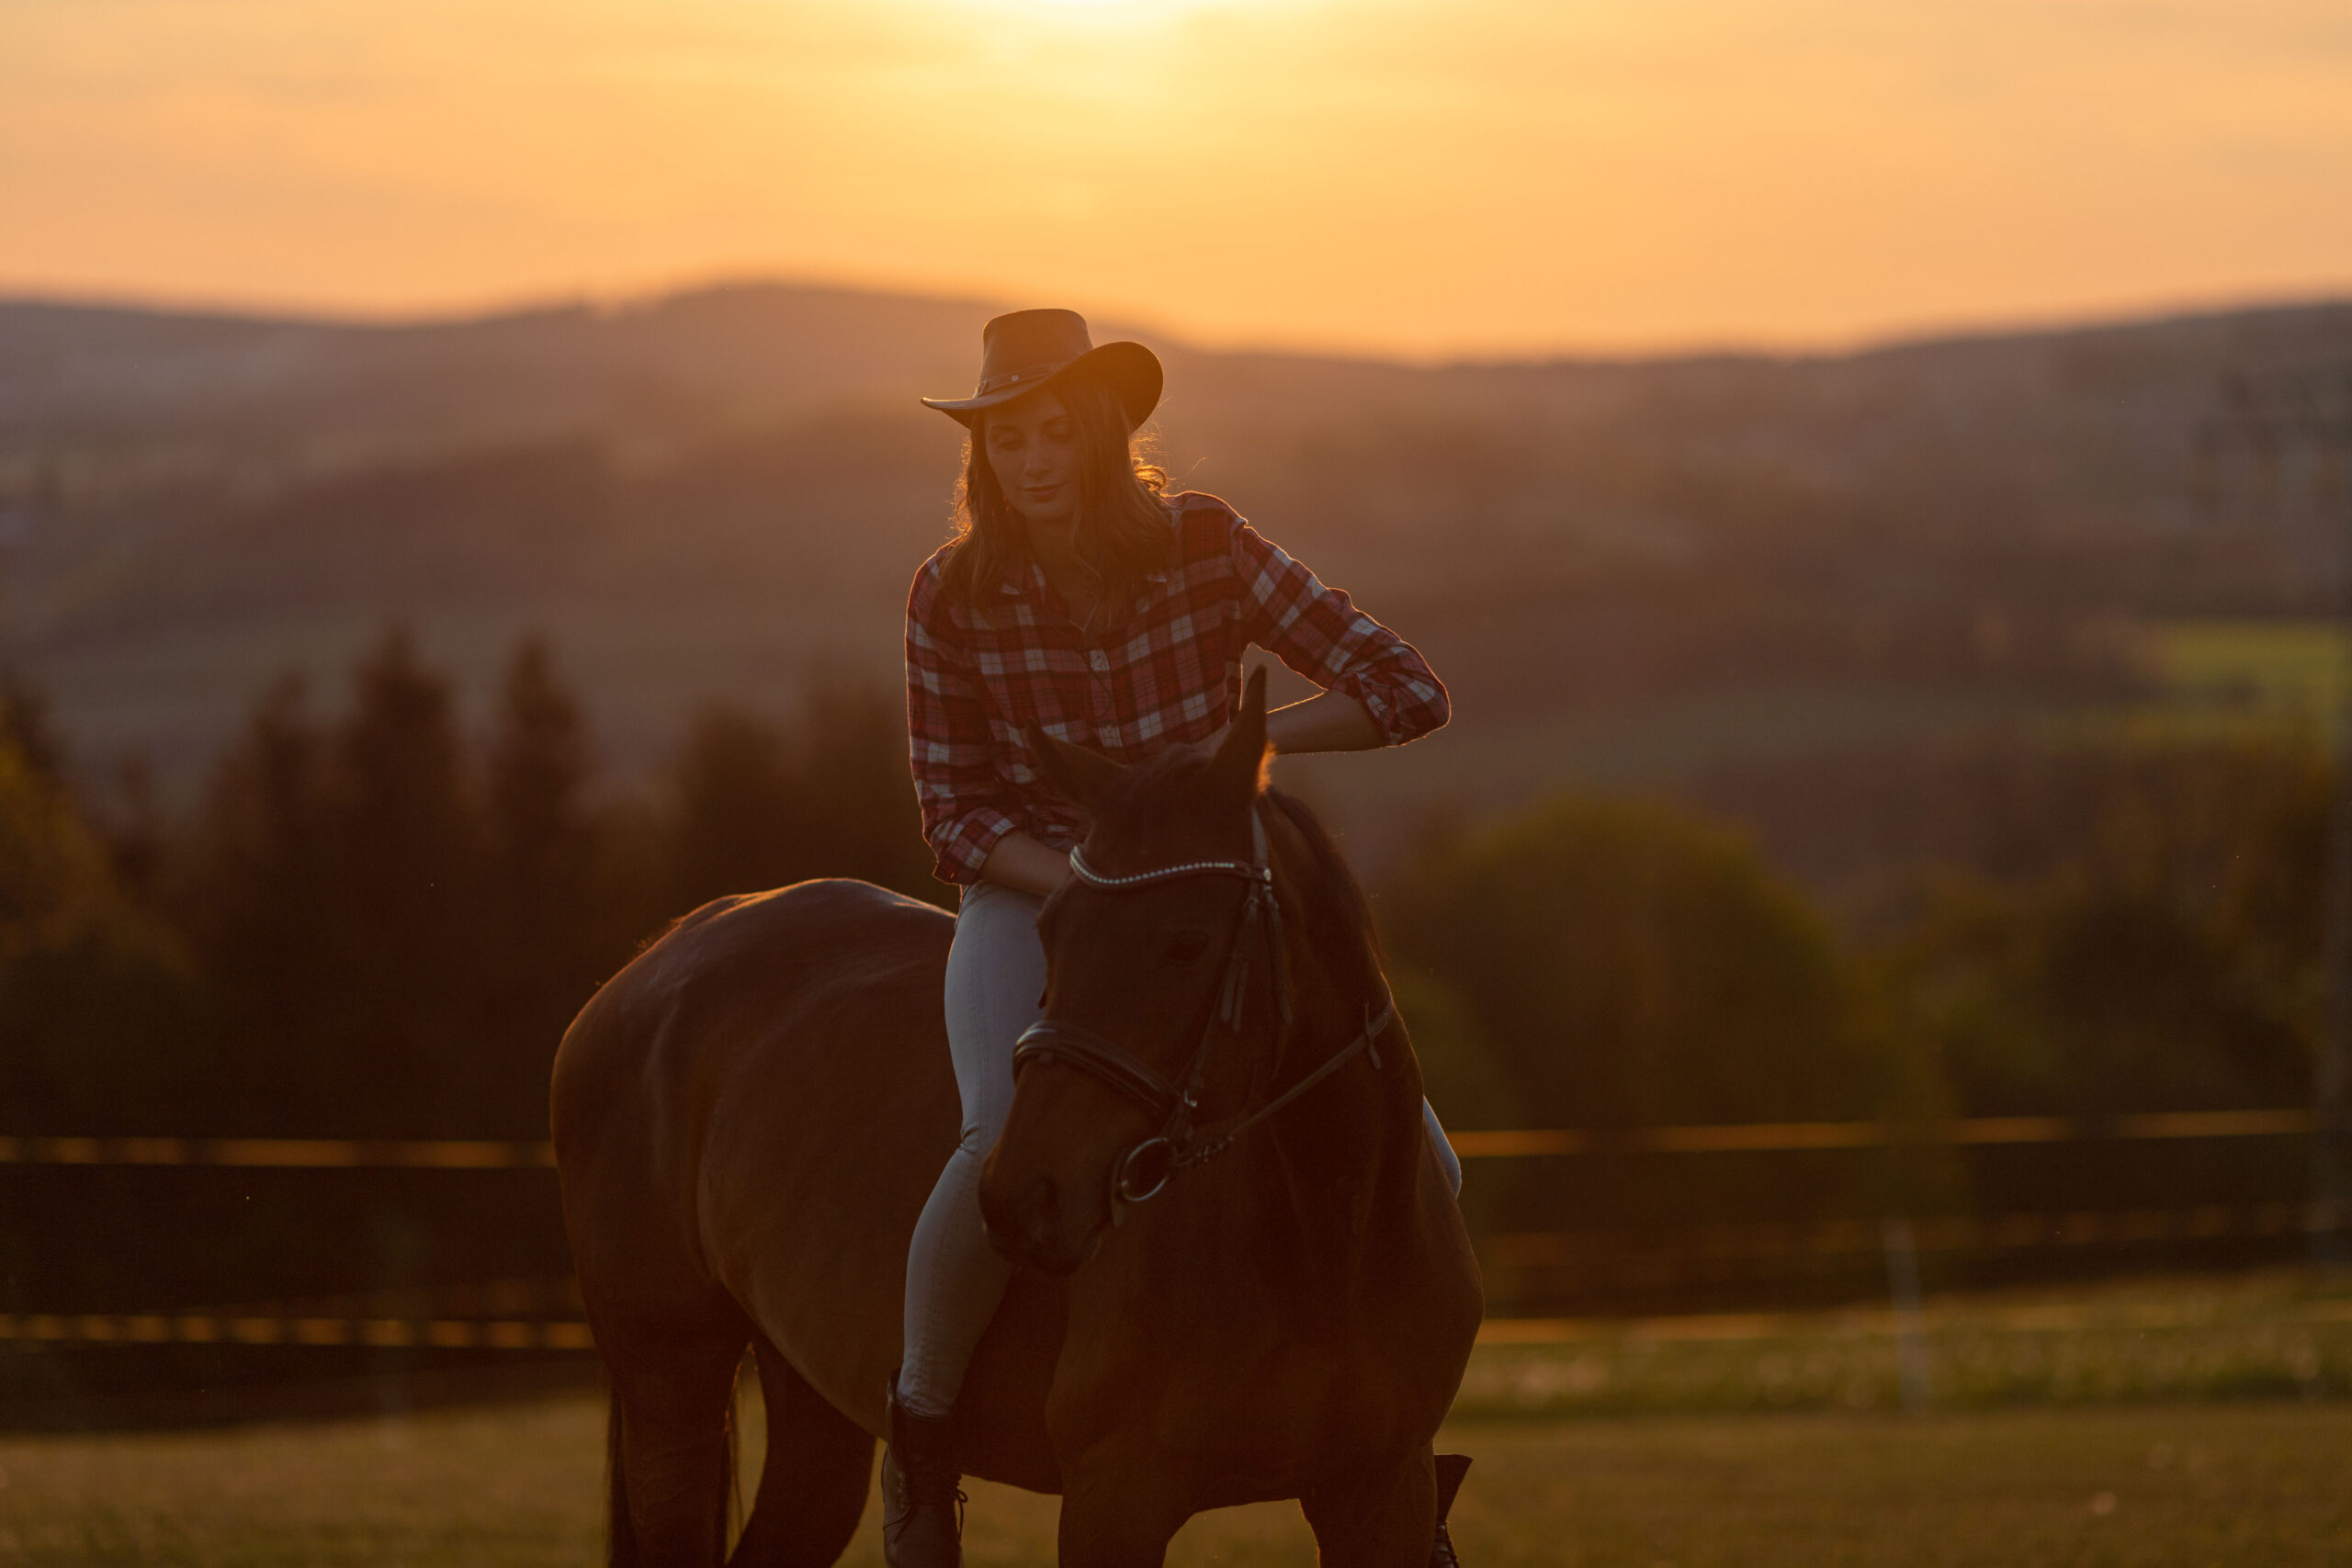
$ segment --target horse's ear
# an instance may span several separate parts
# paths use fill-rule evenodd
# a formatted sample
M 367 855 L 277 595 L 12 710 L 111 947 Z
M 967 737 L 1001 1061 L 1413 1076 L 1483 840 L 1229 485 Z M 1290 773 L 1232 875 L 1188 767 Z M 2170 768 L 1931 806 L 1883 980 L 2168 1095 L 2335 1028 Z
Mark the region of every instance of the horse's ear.
M 1266 710 L 1266 671 L 1262 665 L 1251 672 L 1246 685 L 1239 713 L 1231 724 L 1213 761 L 1214 771 L 1238 792 L 1252 799 L 1265 787 L 1271 754 L 1267 740 Z
M 1039 729 L 1035 736 L 1038 759 L 1046 778 L 1059 793 L 1077 804 L 1091 809 L 1100 792 L 1115 775 L 1124 771 L 1122 765 L 1093 750 L 1069 743 Z

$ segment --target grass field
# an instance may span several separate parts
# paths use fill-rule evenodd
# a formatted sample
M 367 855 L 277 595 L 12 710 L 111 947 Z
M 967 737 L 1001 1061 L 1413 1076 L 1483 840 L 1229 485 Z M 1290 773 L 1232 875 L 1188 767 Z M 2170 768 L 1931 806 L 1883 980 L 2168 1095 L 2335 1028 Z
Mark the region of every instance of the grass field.
M 1446 1439 L 1478 1459 L 1457 1512 L 1459 1542 L 1470 1568 L 1881 1564 L 2258 1564 L 2269 1568 L 2352 1562 L 2352 1405 L 2255 1403 L 2012 1411 L 1920 1417 L 1804 1415 L 1464 1422 Z M 596 1562 L 602 1408 L 574 1397 L 535 1404 L 366 1421 L 194 1434 L 83 1437 L 0 1442 L 0 1563 L 34 1565 L 160 1563 L 245 1568 L 369 1568 L 444 1563 L 516 1568 Z M 1203 1516 L 1178 1538 L 1174 1564 L 1311 1562 L 1312 1542 L 1294 1507 L 1269 1506 Z M 968 1522 L 973 1563 L 1050 1563 L 1055 1502 L 977 1484 Z M 849 1562 L 880 1564 L 872 1511 Z
M 1883 1312 L 1504 1325 L 1473 1359 L 1446 1442 L 1478 1458 L 1456 1517 L 1471 1568 L 1676 1564 L 2290 1564 L 2352 1562 L 2352 1285 L 2301 1269 L 2221 1277 L 2162 1278 L 1931 1300 L 1922 1322 L 1934 1411 L 1901 1416 L 1894 1326 Z M 602 1405 L 575 1396 L 400 1417 L 260 1426 L 225 1431 L 0 1438 L 0 1567 L 96 1563 L 350 1568 L 448 1562 L 510 1568 L 592 1563 L 599 1557 Z M 1187 1527 L 1170 1561 L 1184 1565 L 1307 1563 L 1313 1544 L 1294 1507 L 1272 1506 L 1208 1515 Z M 1051 1562 L 1055 1502 L 974 1484 L 969 1556 L 973 1564 Z M 761 1437 L 756 1401 L 744 1402 L 745 1467 L 755 1467 Z M 851 1562 L 880 1564 L 872 1518 Z
M 1518 1325 L 1476 1355 L 1445 1444 L 1477 1456 L 1456 1532 L 1470 1567 L 1877 1564 L 2311 1564 L 2352 1562 L 2352 1289 L 2324 1275 L 2284 1269 L 2229 1278 L 2159 1279 L 1931 1301 L 1923 1323 L 1935 1409 L 1901 1416 L 1893 1327 L 1881 1313 Z M 447 1563 L 511 1568 L 589 1564 L 599 1559 L 603 1408 L 593 1397 L 574 1396 L 401 1417 L 263 1426 L 224 1431 L 0 1438 L 0 1567 L 151 1563 L 247 1568 L 368 1568 Z M 1306 1564 L 1313 1545 L 1295 1508 L 1271 1506 L 1204 1516 L 1180 1536 L 1173 1563 Z M 1051 1562 L 1055 1502 L 976 1483 L 967 1554 L 973 1564 Z M 745 1401 L 744 1464 L 755 1465 L 761 1436 L 756 1402 Z M 872 1518 L 850 1562 L 878 1568 Z
M 1931 1299 L 1920 1322 L 1920 1353 L 1934 1405 L 1941 1410 L 2273 1398 L 2352 1401 L 2352 1286 L 2301 1269 L 2222 1276 L 2125 1280 L 2103 1285 L 1983 1292 Z M 1667 1318 L 1627 1323 L 1493 1324 L 1455 1403 L 1456 1416 L 1495 1416 L 1892 1411 L 1902 1402 L 1896 1325 L 1882 1307 L 1835 1313 Z
M 2338 719 L 2341 699 L 2337 691 L 2346 666 L 2342 634 L 2335 626 L 2316 622 L 2183 621 L 2152 628 L 2150 660 L 2165 691 L 2162 709 L 2145 718 L 2169 717 L 2177 726 L 2265 730 L 2291 726 L 2324 737 Z

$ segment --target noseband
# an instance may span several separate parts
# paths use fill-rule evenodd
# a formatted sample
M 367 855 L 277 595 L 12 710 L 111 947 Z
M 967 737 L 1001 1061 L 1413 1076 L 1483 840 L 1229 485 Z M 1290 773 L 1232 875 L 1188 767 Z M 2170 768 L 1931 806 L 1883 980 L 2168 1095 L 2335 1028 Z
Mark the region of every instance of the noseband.
M 1285 1091 L 1210 1137 L 1193 1122 L 1219 1032 L 1240 1031 L 1254 949 L 1263 941 L 1277 1030 L 1274 1072 L 1279 1072 L 1294 1017 L 1286 951 L 1263 821 L 1252 811 L 1253 860 L 1195 860 L 1115 877 L 1097 872 L 1075 848 L 1069 856 L 1074 876 L 1087 888 L 1123 894 L 1193 877 L 1235 877 L 1246 884 L 1213 1010 L 1179 1083 L 1103 1035 L 1059 1021 L 1039 1021 L 1022 1034 L 1013 1055 L 1014 1073 L 1040 1062 L 1059 1062 L 1086 1073 L 1141 1108 L 1161 1130 L 1124 1152 L 1112 1167 L 1112 1205 L 1147 1201 L 1181 1170 L 1207 1161 L 1362 1053 L 1380 1066 L 1376 1038 L 1394 1022 L 1394 1001 L 1384 994 L 1376 1017 L 1367 1006 L 1364 1028 L 1349 1044 Z

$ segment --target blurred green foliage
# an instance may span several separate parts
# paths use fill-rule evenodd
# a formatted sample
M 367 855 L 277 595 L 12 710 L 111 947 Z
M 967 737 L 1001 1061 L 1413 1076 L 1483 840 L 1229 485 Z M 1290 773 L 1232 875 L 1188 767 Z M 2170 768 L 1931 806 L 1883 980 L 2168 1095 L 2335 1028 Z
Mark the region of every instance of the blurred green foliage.
M 1735 831 L 1660 802 L 1568 796 L 1430 848 L 1391 896 L 1391 938 L 1402 964 L 1444 987 L 1490 1044 L 1520 1110 L 1539 1125 L 1585 1127 L 1863 1117 L 1876 1112 L 1890 1092 L 1890 1070 L 1849 1025 L 1838 949 L 1825 919 Z
M 1919 870 L 1904 895 L 1842 930 L 1739 830 L 1686 807 L 1653 799 L 1566 795 L 1426 841 L 1379 897 L 1396 989 L 1433 1101 L 1453 1129 L 1878 1120 L 1921 1134 L 1883 1149 L 1686 1156 L 1607 1148 L 1568 1159 L 1475 1162 L 1464 1202 L 1479 1232 L 1575 1231 L 1578 1289 L 1665 1305 L 1714 1275 L 1657 1269 L 1641 1239 L 1864 1215 L 2295 1201 L 2301 1160 L 2281 1145 L 1957 1154 L 1931 1135 L 1945 1116 L 2185 1111 L 2301 1104 L 2321 1019 L 2321 869 L 2333 772 L 2311 740 L 2212 738 L 2080 742 L 2065 752 L 2020 752 L 2000 767 L 1999 856 Z M 264 693 L 194 813 L 165 817 L 134 789 L 89 787 L 21 689 L 0 699 L 0 1134 L 543 1138 L 548 1070 L 565 1025 L 598 984 L 669 921 L 708 898 L 819 875 L 857 875 L 918 897 L 943 897 L 920 836 L 896 700 L 837 676 L 812 676 L 790 723 L 718 705 L 695 716 L 670 768 L 642 790 L 601 784 L 586 718 L 545 646 L 516 648 L 485 727 L 467 726 L 444 675 L 394 632 L 358 663 L 340 710 L 322 713 L 292 680 Z M 254 1179 L 191 1176 L 172 1207 L 127 1177 L 52 1177 L 19 1168 L 0 1235 L 0 1296 L 47 1307 L 61 1279 L 110 1306 L 220 1297 L 232 1288 L 164 1282 L 233 1278 L 238 1296 L 561 1270 L 549 1192 L 368 1174 L 303 1187 L 309 1207 L 237 1222 L 251 1245 L 220 1246 L 222 1205 L 251 1203 Z M 1570 1276 L 1498 1269 L 1496 1300 L 1535 1299 Z M 1867 1256 L 1804 1285 L 1815 1295 L 1869 1286 Z M 85 1244 L 182 1214 L 137 1248 Z
M 1864 987 L 1886 1029 L 1930 1057 L 1961 1107 L 1973 1114 L 2100 1113 L 2295 1105 L 2306 1100 L 2322 1018 L 2321 934 L 2331 768 L 2312 743 L 2277 739 L 2123 745 L 2107 751 L 2088 828 L 2075 853 L 2031 875 L 2001 878 L 1950 870 L 1925 878 L 1910 917 L 1868 955 Z
M 1489 1233 L 1573 1232 L 1574 1264 L 1491 1263 L 1489 1293 L 1521 1306 L 1566 1292 L 1589 1306 L 1871 1290 L 1876 1259 L 1788 1260 L 1767 1280 L 1658 1254 L 1665 1236 L 1699 1248 L 1721 1228 L 1875 1216 L 2300 1201 L 2304 1161 L 2278 1142 L 2189 1147 L 2066 1145 L 1966 1154 L 1937 1137 L 1945 1118 L 2295 1107 L 2306 1101 L 2320 1017 L 2321 882 L 2332 771 L 2312 745 L 2277 738 L 2108 744 L 2092 754 L 2024 753 L 2007 773 L 2005 812 L 2047 851 L 1996 870 L 1925 866 L 1891 912 L 1841 933 L 1735 829 L 1666 801 L 1569 795 L 1428 843 L 1381 899 L 1405 1007 L 1430 1063 L 1430 1095 L 1449 1124 L 1615 1129 L 1683 1124 L 1880 1121 L 1899 1134 L 1887 1146 L 1856 1151 L 1683 1156 L 1603 1147 L 1566 1159 L 1481 1162 L 1464 1190 L 1470 1214 Z M 2024 1265 L 1986 1257 L 1936 1259 L 1940 1277 Z
M 839 679 L 812 679 L 795 725 L 716 709 L 696 720 L 673 773 L 643 795 L 601 789 L 584 716 L 543 644 L 515 649 L 485 736 L 467 732 L 446 679 L 396 630 L 358 663 L 343 712 L 320 717 L 300 681 L 281 681 L 261 698 L 190 820 L 107 819 L 80 805 L 35 704 L 14 698 L 0 739 L 0 1109 L 11 1133 L 544 1137 L 547 1077 L 561 1031 L 597 985 L 669 920 L 710 897 L 820 874 L 859 875 L 932 897 L 895 700 Z
M 58 1126 L 167 1111 L 189 1085 L 191 1062 L 160 1060 L 159 1043 L 192 1032 L 198 987 L 185 950 L 173 932 L 123 895 L 101 840 L 86 821 L 56 768 L 56 757 L 34 710 L 18 697 L 0 711 L 0 1101 L 23 1117 L 48 1117 Z
M 916 826 L 896 702 L 845 678 L 812 676 L 790 726 L 725 705 L 699 713 L 656 789 L 630 794 L 600 787 L 586 718 L 543 644 L 515 649 L 485 734 L 466 730 L 446 678 L 394 631 L 357 665 L 344 711 L 322 717 L 291 679 L 263 694 L 191 820 L 85 805 L 39 703 L 14 686 L 0 703 L 0 1020 L 21 1046 L 0 1058 L 7 1120 L 26 1130 L 540 1135 L 546 1069 L 564 1024 L 595 986 L 665 921 L 711 897 L 823 874 L 859 875 L 915 896 L 939 897 Z M 2309 739 L 2120 740 L 2004 780 L 2005 795 L 2027 800 L 2047 777 L 2043 853 L 2000 868 L 1926 867 L 1893 918 L 1847 937 L 1735 828 L 1660 800 L 1567 795 L 1427 842 L 1381 898 L 1398 992 L 1435 1101 L 1453 1125 L 1583 1127 L 2225 1108 L 2300 1103 L 2321 1018 L 2319 937 L 2330 766 Z
M 2030 797 L 2038 775 L 2051 800 L 2007 804 L 2041 850 L 2000 871 L 1940 863 L 1913 868 L 1908 886 L 1860 931 L 1841 933 L 1735 829 L 1665 801 L 1567 795 L 1494 822 L 1434 837 L 1382 900 L 1395 957 L 1449 1052 L 1484 1055 L 1482 1067 L 1440 1066 L 1432 1098 L 1487 1071 L 1499 1086 L 1462 1092 L 1469 1117 L 1507 1103 L 1533 1124 L 1574 1127 L 2223 1109 L 2301 1104 L 2322 1019 L 2321 936 L 2325 840 L 2334 771 L 2310 739 L 2278 737 L 2106 742 L 2093 753 L 2021 759 L 2003 787 Z
M 1465 1021 L 1448 1032 L 1451 1055 L 1476 1051 L 1524 1126 L 1611 1129 L 1701 1123 L 1865 1120 L 1917 1112 L 1937 1101 L 1935 1086 L 1914 1081 L 1920 1057 L 1862 1024 L 1848 962 L 1824 916 L 1736 830 L 1667 802 L 1568 795 L 1471 831 L 1435 839 L 1385 900 L 1397 964 L 1418 993 L 1446 997 Z M 1951 1184 L 1939 1156 L 1711 1156 L 1703 1159 L 1607 1152 L 1573 1160 L 1478 1168 L 1464 1191 L 1474 1215 L 1496 1230 L 1560 1227 L 1628 1236 L 1643 1229 L 1903 1209 Z M 1431 1100 L 1451 1125 L 1471 1125 L 1449 1096 L 1470 1073 L 1452 1063 L 1431 1080 Z M 1507 1295 L 1521 1288 L 1515 1276 L 1494 1282 Z

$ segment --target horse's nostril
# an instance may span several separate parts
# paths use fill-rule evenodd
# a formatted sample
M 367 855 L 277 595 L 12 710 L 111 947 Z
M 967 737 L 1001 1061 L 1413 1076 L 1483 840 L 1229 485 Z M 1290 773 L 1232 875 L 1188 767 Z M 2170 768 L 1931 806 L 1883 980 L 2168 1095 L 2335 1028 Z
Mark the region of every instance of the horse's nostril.
M 1032 1262 L 1050 1249 L 1056 1227 L 1059 1192 L 1057 1183 L 1050 1175 L 1039 1174 L 1012 1195 L 983 1185 L 980 1203 L 984 1226 L 992 1247 L 1004 1258 L 1018 1262 Z
M 1058 1187 L 1054 1178 L 1049 1175 L 1041 1178 L 1032 1190 L 1025 1217 L 1025 1238 L 1033 1253 L 1041 1252 L 1050 1245 L 1058 1207 Z

